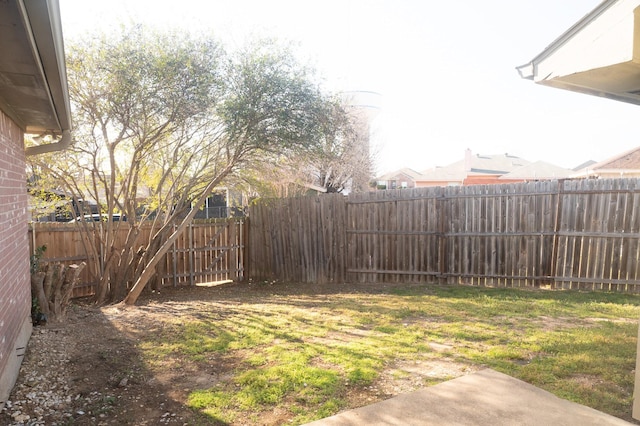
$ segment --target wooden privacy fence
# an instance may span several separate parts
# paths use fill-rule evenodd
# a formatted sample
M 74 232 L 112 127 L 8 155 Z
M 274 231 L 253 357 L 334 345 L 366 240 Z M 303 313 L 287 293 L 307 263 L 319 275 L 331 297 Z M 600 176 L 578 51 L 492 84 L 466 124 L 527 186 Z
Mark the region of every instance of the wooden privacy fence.
M 349 195 L 324 195 L 316 197 L 276 200 L 250 207 L 249 251 L 251 277 L 311 282 L 436 282 L 517 287 L 526 286 L 634 292 L 640 292 L 640 179 L 620 179 L 616 180 L 572 180 L 496 185 L 407 189 Z
M 162 285 L 192 284 L 228 280 L 241 281 L 244 277 L 246 223 L 241 219 L 229 219 L 192 223 L 182 234 L 166 255 L 159 268 Z M 67 264 L 87 262 L 87 266 L 83 272 L 79 284 L 74 290 L 73 297 L 79 297 L 94 294 L 98 275 L 91 258 L 87 251 L 86 233 L 80 232 L 76 224 L 58 223 L 33 223 L 28 231 L 33 254 L 33 247 L 47 246 L 42 258 L 43 262 L 59 262 Z M 124 242 L 130 225 L 125 222 L 120 222 L 117 232 L 115 249 Z M 154 230 L 151 225 L 143 224 L 141 228 L 141 237 L 139 241 L 146 241 Z

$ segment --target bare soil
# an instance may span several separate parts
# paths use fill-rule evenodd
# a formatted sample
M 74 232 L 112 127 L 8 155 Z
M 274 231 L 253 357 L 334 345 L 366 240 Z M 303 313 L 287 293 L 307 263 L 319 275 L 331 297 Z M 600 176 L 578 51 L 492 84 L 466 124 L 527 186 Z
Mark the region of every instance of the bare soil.
M 333 292 L 377 292 L 389 290 L 380 285 L 350 287 L 340 286 L 226 284 L 215 287 L 185 287 L 164 289 L 161 293 L 147 293 L 134 307 L 112 306 L 97 308 L 87 303 L 77 302 L 70 307 L 67 320 L 63 323 L 35 327 L 18 380 L 10 399 L 0 414 L 0 424 L 19 425 L 143 425 L 176 424 L 182 425 L 213 424 L 206 417 L 186 406 L 187 394 L 194 389 L 206 389 L 233 377 L 237 361 L 230 357 L 187 364 L 167 360 L 161 369 L 153 369 L 144 363 L 137 347 L 141 337 L 161 327 L 170 316 L 195 315 L 206 304 L 239 304 L 279 292 L 284 296 L 299 294 L 329 294 Z M 471 373 L 478 368 L 443 359 L 430 361 L 417 361 L 388 366 L 371 386 L 356 389 L 346 396 L 348 407 L 357 407 L 421 388 L 427 383 Z M 289 414 L 276 407 L 272 412 L 260 414 L 260 420 L 242 419 L 238 424 L 280 425 L 289 421 Z M 436 351 L 448 348 L 433 347 Z

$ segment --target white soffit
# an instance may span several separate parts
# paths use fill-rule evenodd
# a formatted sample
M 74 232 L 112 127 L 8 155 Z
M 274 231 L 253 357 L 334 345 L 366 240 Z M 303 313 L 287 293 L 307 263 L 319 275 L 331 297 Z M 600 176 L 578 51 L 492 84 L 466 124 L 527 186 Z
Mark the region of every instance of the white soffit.
M 517 68 L 521 76 L 537 83 L 632 103 L 640 105 L 640 0 L 606 0 L 573 26 L 530 62 Z
M 58 0 L 0 0 L 0 78 L 0 108 L 27 132 L 36 133 L 44 132 L 61 133 L 71 128 L 71 122 L 63 42 Z

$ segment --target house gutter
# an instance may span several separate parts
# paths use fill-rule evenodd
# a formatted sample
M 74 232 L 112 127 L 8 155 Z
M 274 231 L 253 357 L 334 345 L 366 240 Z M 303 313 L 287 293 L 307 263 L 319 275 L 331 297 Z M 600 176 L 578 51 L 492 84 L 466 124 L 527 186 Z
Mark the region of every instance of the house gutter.
M 50 106 L 54 112 L 59 128 L 47 131 L 43 134 L 60 135 L 59 139 L 52 143 L 25 148 L 25 154 L 29 156 L 64 150 L 71 145 L 71 129 L 70 108 L 62 32 L 62 28 L 58 0 L 17 0 L 18 7 L 37 68 L 46 86 Z
M 542 52 L 529 62 L 516 68 L 521 78 L 535 81 L 538 76 L 537 68 L 539 63 L 565 44 L 587 25 L 596 19 L 619 0 L 604 0 L 591 12 L 585 16 L 566 31 L 555 40 Z M 542 80 L 546 79 L 545 76 Z
M 41 154 L 59 151 L 66 149 L 70 146 L 72 141 L 71 134 L 71 130 L 63 130 L 60 138 L 56 142 L 40 145 L 32 146 L 25 148 L 25 152 L 26 156 L 40 155 Z

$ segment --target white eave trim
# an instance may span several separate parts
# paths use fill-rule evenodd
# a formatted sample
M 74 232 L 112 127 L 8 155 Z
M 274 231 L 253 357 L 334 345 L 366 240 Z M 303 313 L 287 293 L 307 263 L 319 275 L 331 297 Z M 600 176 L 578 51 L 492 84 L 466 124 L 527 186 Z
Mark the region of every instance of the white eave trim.
M 72 128 L 71 121 L 69 96 L 62 29 L 58 0 L 17 0 L 18 7 L 31 48 L 34 60 L 47 86 L 47 93 L 51 107 L 55 114 L 59 128 L 50 130 L 61 137 L 58 142 L 26 148 L 25 152 L 28 156 L 65 149 L 70 145 Z
M 537 64 L 543 60 L 565 44 L 569 40 L 585 27 L 595 20 L 619 0 L 605 0 L 592 11 L 581 19 L 556 39 L 539 54 L 528 63 L 517 67 L 516 68 L 522 79 L 527 79 L 534 80 L 537 73 Z

